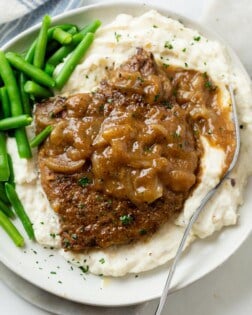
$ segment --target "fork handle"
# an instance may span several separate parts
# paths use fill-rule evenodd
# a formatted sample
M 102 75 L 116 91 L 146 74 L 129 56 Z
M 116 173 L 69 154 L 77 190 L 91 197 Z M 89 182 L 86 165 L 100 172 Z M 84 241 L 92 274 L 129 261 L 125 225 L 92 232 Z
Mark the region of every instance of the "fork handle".
M 167 297 L 170 291 L 170 285 L 175 272 L 176 268 L 184 247 L 185 243 L 193 225 L 199 216 L 199 215 L 206 204 L 211 198 L 214 194 L 223 181 L 225 177 L 223 177 L 221 181 L 213 188 L 212 188 L 202 200 L 200 205 L 196 210 L 191 217 L 185 230 L 179 246 L 169 272 L 162 295 L 159 302 L 158 306 L 156 310 L 155 315 L 161 315 L 166 302 Z

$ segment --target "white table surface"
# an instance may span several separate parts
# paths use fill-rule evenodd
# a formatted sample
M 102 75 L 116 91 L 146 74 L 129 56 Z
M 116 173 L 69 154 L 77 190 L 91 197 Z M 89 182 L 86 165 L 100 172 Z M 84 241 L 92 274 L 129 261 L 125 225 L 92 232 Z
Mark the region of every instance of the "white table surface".
M 225 263 L 219 268 L 194 284 L 180 291 L 169 296 L 166 307 L 166 313 L 170 315 L 201 315 L 205 314 L 210 315 L 247 315 L 252 314 L 252 274 L 251 270 L 252 262 L 252 253 L 251 249 L 252 243 L 252 234 L 250 237 L 236 253 Z M 11 291 L 4 283 L 0 281 L 0 314 L 7 315 L 45 315 L 51 314 L 30 304 Z M 207 15 L 207 10 L 214 0 L 155 0 L 154 2 L 163 5 L 169 6 L 169 9 L 196 20 L 202 21 L 202 17 Z M 83 1 L 85 3 L 94 3 L 99 1 L 92 0 Z M 216 14 L 216 21 L 219 13 L 212 10 L 212 14 Z M 226 0 L 226 2 L 238 2 L 235 0 Z M 247 0 L 240 0 L 244 3 Z M 214 18 L 211 21 L 213 26 Z M 233 13 L 229 11 L 229 14 Z

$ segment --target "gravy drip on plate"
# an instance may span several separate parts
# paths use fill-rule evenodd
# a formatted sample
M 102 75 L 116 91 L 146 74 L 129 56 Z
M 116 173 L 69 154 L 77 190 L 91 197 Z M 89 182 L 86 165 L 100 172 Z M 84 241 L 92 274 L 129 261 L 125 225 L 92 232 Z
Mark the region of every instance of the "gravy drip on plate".
M 199 165 L 203 151 L 200 141 L 200 135 L 207 137 L 211 144 L 219 147 L 227 152 L 227 166 L 232 156 L 235 144 L 233 125 L 230 118 L 230 107 L 220 107 L 220 92 L 207 75 L 196 71 L 169 67 L 165 64 L 157 65 L 152 54 L 138 48 L 136 54 L 117 69 L 108 71 L 108 79 L 102 81 L 95 92 L 75 95 L 66 98 L 58 97 L 50 99 L 36 105 L 35 114 L 37 134 L 48 125 L 54 125 L 52 133 L 40 147 L 38 157 L 42 186 L 53 209 L 59 214 L 61 225 L 62 248 L 75 251 L 94 248 L 106 248 L 110 246 L 127 244 L 152 235 L 161 225 L 177 216 L 183 208 L 184 202 L 200 180 L 201 171 Z

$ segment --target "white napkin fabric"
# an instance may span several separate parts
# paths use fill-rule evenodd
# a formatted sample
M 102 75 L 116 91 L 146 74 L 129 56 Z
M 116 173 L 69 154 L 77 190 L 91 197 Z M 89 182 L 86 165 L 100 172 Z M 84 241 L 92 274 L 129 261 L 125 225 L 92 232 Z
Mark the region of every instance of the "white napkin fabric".
M 76 8 L 80 5 L 81 0 L 0 0 L 0 47 L 10 39 L 14 37 L 18 34 L 24 30 L 37 23 L 41 21 L 43 15 L 48 14 L 54 16 L 71 9 Z

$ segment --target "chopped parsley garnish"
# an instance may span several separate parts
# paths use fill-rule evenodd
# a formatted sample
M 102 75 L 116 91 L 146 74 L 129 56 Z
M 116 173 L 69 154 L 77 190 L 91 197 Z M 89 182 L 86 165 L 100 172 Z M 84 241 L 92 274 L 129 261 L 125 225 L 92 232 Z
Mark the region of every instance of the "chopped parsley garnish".
M 157 102 L 160 96 L 160 94 L 156 94 L 154 97 L 154 102 Z
M 87 75 L 85 75 L 85 78 L 88 79 L 90 77 Z
M 56 272 L 52 271 L 52 272 L 49 273 L 55 275 L 56 275 Z
M 170 67 L 169 66 L 169 64 L 163 63 L 163 66 L 166 68 Z
M 178 89 L 174 89 L 172 92 L 173 96 L 177 96 L 178 91 L 176 90 Z
M 133 218 L 130 214 L 126 214 L 128 215 L 124 215 L 120 217 L 120 221 L 121 221 L 123 225 L 129 225 L 131 222 L 132 224 Z
M 143 149 L 145 152 L 152 152 L 152 150 L 153 148 L 148 146 L 144 146 Z
M 201 37 L 200 36 L 196 36 L 192 39 L 194 39 L 194 41 L 200 41 L 201 39 Z
M 78 237 L 75 233 L 71 235 L 71 238 L 75 240 L 79 239 L 78 238 Z
M 164 45 L 164 48 L 173 49 L 173 45 L 168 41 L 166 41 Z
M 105 262 L 105 259 L 103 258 L 102 258 L 98 261 L 102 264 L 106 263 Z
M 206 80 L 208 77 L 207 72 L 204 72 L 203 75 L 203 76 Z
M 50 236 L 53 238 L 57 237 L 56 236 L 56 234 L 54 233 L 50 233 Z
M 53 119 L 53 118 L 57 117 L 56 116 L 54 112 L 50 112 L 49 114 L 49 118 Z
M 188 65 L 185 61 L 185 67 L 188 67 Z
M 157 25 L 153 25 L 153 28 L 158 28 L 158 26 Z
M 102 112 L 104 111 L 104 105 L 103 104 L 99 106 L 99 111 Z
M 184 48 L 183 47 L 182 52 L 186 52 L 186 48 Z
M 117 33 L 116 31 L 114 34 L 117 42 L 119 42 L 119 41 L 122 36 L 122 35 Z
M 217 87 L 213 85 L 211 81 L 206 81 L 205 83 L 205 87 L 210 90 L 215 90 L 216 88 Z
M 195 125 L 193 131 L 193 132 L 195 136 L 198 136 L 199 135 L 199 131 Z
M 69 240 L 65 238 L 63 241 L 63 244 L 65 248 L 71 247 L 69 246 L 71 245 L 69 241 Z
M 141 77 L 137 77 L 137 80 L 143 82 L 144 82 L 144 79 Z
M 88 265 L 86 266 L 80 266 L 79 268 L 83 273 L 87 273 L 89 270 L 89 266 Z
M 162 105 L 168 109 L 172 109 L 173 107 L 173 105 L 168 101 L 166 100 L 162 102 Z
M 78 180 L 78 185 L 83 186 L 81 187 L 85 187 L 92 183 L 92 180 L 87 177 L 82 177 L 82 178 Z
M 147 234 L 147 230 L 145 229 L 141 229 L 140 231 L 139 229 L 139 234 L 142 235 L 146 235 Z

